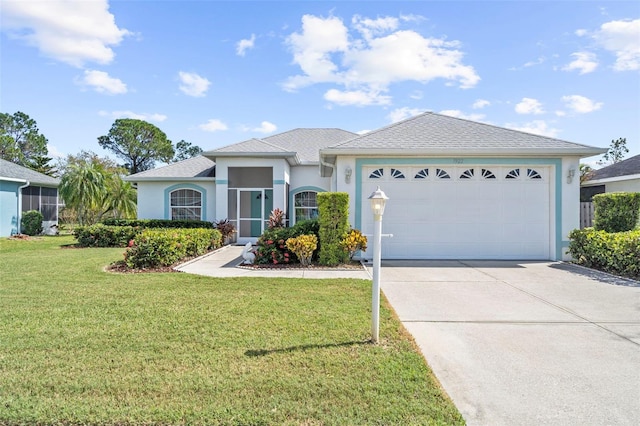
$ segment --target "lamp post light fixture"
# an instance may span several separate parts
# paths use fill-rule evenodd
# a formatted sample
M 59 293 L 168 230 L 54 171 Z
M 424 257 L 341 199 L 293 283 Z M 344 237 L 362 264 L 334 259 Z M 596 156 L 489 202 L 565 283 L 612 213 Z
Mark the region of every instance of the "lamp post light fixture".
M 380 274 L 382 218 L 388 198 L 378 185 L 376 190 L 368 197 L 374 217 L 374 230 L 373 253 L 373 275 L 372 298 L 372 341 L 377 344 L 379 340 L 380 295 Z

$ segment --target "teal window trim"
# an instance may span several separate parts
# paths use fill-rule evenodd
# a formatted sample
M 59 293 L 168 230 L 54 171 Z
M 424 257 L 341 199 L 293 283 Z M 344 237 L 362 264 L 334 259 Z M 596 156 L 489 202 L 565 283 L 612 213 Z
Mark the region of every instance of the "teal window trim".
M 456 158 L 357 158 L 355 169 L 355 195 L 356 199 L 355 206 L 355 229 L 361 229 L 362 219 L 362 197 L 363 167 L 375 165 L 424 165 L 439 164 L 459 166 L 504 165 L 542 165 L 555 167 L 555 215 L 551 212 L 551 216 L 555 218 L 555 260 L 562 260 L 562 254 L 563 243 L 562 232 L 562 158 L 472 158 L 462 157 L 464 163 L 460 163 L 460 157 Z
M 229 182 L 228 179 L 216 179 L 216 184 L 221 184 L 228 185 Z
M 290 217 L 289 221 L 291 226 L 295 224 L 294 219 L 295 221 L 295 206 L 294 202 L 296 194 L 303 192 L 310 191 L 318 193 L 323 192 L 327 192 L 327 190 L 319 187 L 313 186 L 301 186 L 303 187 L 298 187 L 292 190 L 290 190 L 289 195 Z
M 201 220 L 206 220 L 207 216 L 207 193 L 206 189 L 198 185 L 187 183 L 180 184 L 176 184 L 164 189 L 164 219 L 171 219 L 171 199 L 170 194 L 174 191 L 181 189 L 189 189 L 194 190 L 200 192 L 202 205 L 201 208 Z
M 273 185 L 284 185 L 286 183 L 285 180 L 273 180 Z

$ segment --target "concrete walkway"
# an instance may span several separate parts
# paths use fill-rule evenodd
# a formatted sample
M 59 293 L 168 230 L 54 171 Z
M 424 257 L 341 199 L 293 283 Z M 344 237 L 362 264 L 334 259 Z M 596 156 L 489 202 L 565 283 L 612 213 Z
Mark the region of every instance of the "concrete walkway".
M 640 282 L 616 278 L 563 263 L 492 261 L 383 261 L 381 277 L 383 291 L 405 326 L 415 338 L 427 361 L 469 425 L 640 425 Z
M 365 267 L 360 270 L 306 269 L 260 269 L 242 268 L 238 267 L 243 260 L 241 256 L 243 250 L 243 246 L 228 245 L 220 249 L 178 266 L 175 269 L 183 272 L 214 277 L 272 277 L 295 278 L 313 278 L 317 279 L 332 278 L 350 278 L 371 280 L 371 277 Z

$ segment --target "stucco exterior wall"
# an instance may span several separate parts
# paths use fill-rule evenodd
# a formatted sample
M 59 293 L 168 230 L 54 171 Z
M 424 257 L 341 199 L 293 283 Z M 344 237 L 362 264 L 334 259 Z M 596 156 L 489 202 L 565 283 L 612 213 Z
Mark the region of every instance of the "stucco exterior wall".
M 315 165 L 309 165 L 307 166 L 296 166 L 291 168 L 290 187 L 290 192 L 295 192 L 297 188 L 306 187 L 314 187 L 321 188 L 325 191 L 330 191 L 330 178 L 324 178 L 320 176 L 319 170 L 319 166 Z
M 204 201 L 203 210 L 203 220 L 211 221 L 215 220 L 215 210 L 216 188 L 213 180 L 208 181 L 166 181 L 138 182 L 138 218 L 143 219 L 170 219 L 170 201 L 167 192 L 182 187 L 188 189 L 195 189 L 203 192 Z
M 0 237 L 7 237 L 18 232 L 18 189 L 22 184 L 15 182 L 0 181 Z
M 631 179 L 622 181 L 610 182 L 605 182 L 605 192 L 640 192 L 640 178 L 636 179 Z

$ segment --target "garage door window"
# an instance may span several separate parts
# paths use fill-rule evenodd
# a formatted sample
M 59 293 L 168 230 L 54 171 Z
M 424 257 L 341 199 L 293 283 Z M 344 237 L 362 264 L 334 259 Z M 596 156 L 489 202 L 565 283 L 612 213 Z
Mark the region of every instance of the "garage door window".
M 395 179 L 405 179 L 405 176 L 400 170 L 392 168 L 391 171 L 391 177 Z
M 464 171 L 463 171 L 461 175 L 460 174 L 460 179 L 472 179 L 474 176 L 474 169 L 468 169 Z
M 527 176 L 531 179 L 542 179 L 542 177 L 536 170 L 532 169 L 527 169 Z
M 379 179 L 383 178 L 384 174 L 384 171 L 382 167 L 371 172 L 369 176 L 370 179 Z
M 445 170 L 437 168 L 436 171 L 436 177 L 440 179 L 450 179 L 450 176 Z
M 520 175 L 520 169 L 518 168 L 511 170 L 506 174 L 505 178 L 508 179 L 518 179 Z
M 482 177 L 486 179 L 496 179 L 496 178 L 495 174 L 491 171 L 487 169 L 482 169 L 481 172 Z
M 427 179 L 429 175 L 429 170 L 430 169 L 426 168 L 419 171 L 415 174 L 414 179 Z

